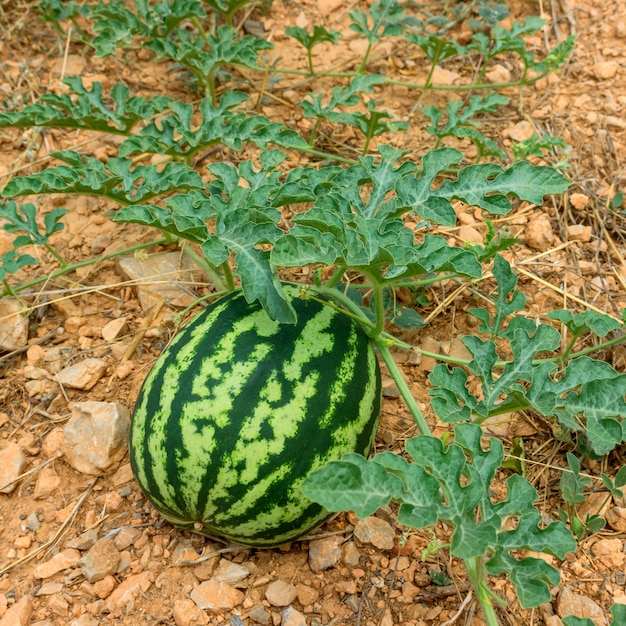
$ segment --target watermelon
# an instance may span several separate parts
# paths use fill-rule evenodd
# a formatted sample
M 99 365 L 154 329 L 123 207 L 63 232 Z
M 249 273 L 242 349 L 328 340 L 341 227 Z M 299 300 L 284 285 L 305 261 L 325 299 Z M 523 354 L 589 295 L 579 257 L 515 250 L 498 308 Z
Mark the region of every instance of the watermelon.
M 248 303 L 241 291 L 235 291 L 207 307 L 182 329 L 158 358 L 140 390 L 132 418 L 130 436 L 130 459 L 133 473 L 143 493 L 163 517 L 175 525 L 254 547 L 273 547 L 301 538 L 326 520 L 330 513 L 301 494 L 300 485 L 309 473 L 348 452 L 370 453 L 379 417 L 381 398 L 381 376 L 374 348 L 362 327 L 345 313 L 316 300 L 299 298 L 299 288 L 284 286 L 299 319 L 295 325 L 273 322 L 258 302 Z

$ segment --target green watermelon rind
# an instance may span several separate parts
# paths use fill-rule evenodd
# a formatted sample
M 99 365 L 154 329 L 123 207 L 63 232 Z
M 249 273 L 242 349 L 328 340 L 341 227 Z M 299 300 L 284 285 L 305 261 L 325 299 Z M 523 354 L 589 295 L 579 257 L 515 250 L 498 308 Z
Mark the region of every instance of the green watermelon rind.
M 257 302 L 248 303 L 241 292 L 234 292 L 210 305 L 181 330 L 154 364 L 139 393 L 131 423 L 130 442 L 131 467 L 141 489 L 162 516 L 175 525 L 223 537 L 244 545 L 271 547 L 301 538 L 325 521 L 331 514 L 302 495 L 299 487 L 307 474 L 350 451 L 367 455 L 371 450 L 379 418 L 381 398 L 381 376 L 374 348 L 362 327 L 342 312 L 314 300 L 300 299 L 297 287 L 284 286 L 299 317 L 296 326 L 273 322 Z

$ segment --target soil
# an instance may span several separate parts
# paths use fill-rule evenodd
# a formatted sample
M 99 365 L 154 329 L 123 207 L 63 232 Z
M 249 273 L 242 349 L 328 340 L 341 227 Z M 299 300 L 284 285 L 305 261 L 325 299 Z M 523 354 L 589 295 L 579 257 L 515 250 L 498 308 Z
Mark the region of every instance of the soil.
M 54 625 L 141 624 L 344 624 L 381 625 L 483 624 L 480 610 L 470 594 L 463 565 L 442 551 L 422 559 L 422 552 L 433 538 L 447 539 L 447 528 L 403 534 L 389 509 L 377 515 L 392 526 L 394 548 L 378 548 L 353 536 L 355 517 L 342 513 L 318 531 L 343 543 L 343 554 L 333 567 L 316 573 L 309 566 L 310 538 L 273 550 L 236 549 L 210 556 L 223 545 L 166 524 L 145 500 L 134 482 L 125 456 L 98 478 L 79 472 L 57 455 L 60 429 L 70 420 L 72 403 L 91 401 L 116 402 L 131 410 L 146 373 L 179 324 L 181 307 L 170 301 L 153 318 L 115 261 L 104 261 L 40 285 L 23 297 L 29 308 L 28 348 L 0 356 L 0 449 L 18 443 L 27 460 L 11 493 L 0 493 L 0 624 Z M 535 207 L 523 203 L 498 223 L 521 240 L 506 254 L 517 269 L 530 315 L 539 319 L 554 308 L 602 310 L 618 318 L 626 306 L 625 217 L 608 205 L 625 184 L 626 124 L 626 15 L 622 0 L 510 0 L 511 20 L 539 14 L 548 20 L 544 33 L 531 41 L 539 55 L 573 32 L 577 37 L 575 52 L 563 71 L 523 90 L 521 99 L 510 89 L 511 103 L 482 127 L 502 148 L 537 131 L 563 138 L 570 146 L 567 174 L 574 183 L 568 192 Z M 196 97 L 183 76 L 141 51 L 120 53 L 116 58 L 95 58 L 87 46 L 67 41 L 39 17 L 34 2 L 4 0 L 0 6 L 0 92 L 8 107 L 60 88 L 61 76 L 78 75 L 109 88 L 119 81 L 141 96 L 165 93 L 185 99 Z M 532 611 L 521 609 L 506 579 L 491 581 L 506 605 L 497 611 L 503 624 L 557 625 L 569 592 L 595 624 L 608 624 L 611 603 L 626 602 L 623 528 L 616 524 L 582 539 L 576 552 L 556 564 L 563 580 L 554 593 L 555 601 Z M 276 49 L 269 54 L 283 67 L 307 68 L 304 50 L 283 34 L 286 26 L 322 24 L 345 34 L 339 46 L 320 45 L 314 57 L 316 68 L 353 69 L 365 43 L 349 30 L 348 10 L 369 4 L 344 0 L 277 2 L 248 16 L 261 23 Z M 156 237 L 139 226 L 114 224 L 107 215 L 114 206 L 96 198 L 66 197 L 38 200 L 42 213 L 59 206 L 68 209 L 67 227 L 52 237 L 53 247 L 69 261 L 78 262 Z M 488 427 L 509 449 L 515 437 L 523 437 L 528 478 L 541 495 L 540 508 L 547 518 L 558 519 L 558 484 L 569 443 L 555 439 L 552 425 L 534 414 L 511 414 Z M 0 131 L 0 184 L 51 164 L 54 149 L 75 149 L 102 159 L 115 153 L 115 139 L 70 130 L 4 129 Z M 429 323 L 421 330 L 401 333 L 401 338 L 419 347 L 451 352 L 459 349 L 458 336 L 476 331 L 467 309 L 476 305 L 476 294 L 489 294 L 494 285 L 484 280 L 473 288 L 438 287 L 427 294 L 432 304 L 421 311 Z M 310 81 L 283 76 L 277 81 L 249 72 L 233 75 L 229 87 L 252 85 L 251 93 L 267 95 L 252 105 L 272 119 L 286 122 L 306 136 L 312 125 L 294 107 L 309 90 L 329 90 L 339 80 L 320 77 Z M 419 94 L 399 85 L 377 89 L 376 100 L 392 114 L 409 122 L 409 130 L 379 138 L 420 157 L 432 144 L 419 114 L 408 116 Z M 198 609 L 192 591 L 213 576 L 220 560 L 245 565 L 250 574 L 231 585 L 242 592 L 230 609 Z M 423 57 L 409 56 L 403 42 L 391 39 L 375 48 L 369 69 L 414 82 L 424 81 L 427 69 Z M 399 451 L 416 430 L 388 379 L 376 449 Z M 84 557 L 94 540 L 119 537 L 123 530 L 130 539 L 119 551 L 123 564 L 100 581 L 87 579 L 75 557 Z M 104 359 L 107 368 L 89 391 L 61 386 L 54 372 L 88 357 Z M 582 470 L 594 477 L 579 511 L 595 513 L 607 498 L 597 477 L 603 471 L 612 477 L 624 462 L 618 451 L 599 461 L 586 461 Z M 416 363 L 405 359 L 401 366 L 435 433 L 449 428 L 437 422 L 427 400 L 429 360 Z M 459 207 L 459 227 L 441 231 L 452 241 L 483 240 L 487 228 L 482 213 Z M 331 134 L 323 126 L 319 148 L 352 157 L 358 153 L 359 139 L 347 128 Z M 33 249 L 39 264 L 10 278 L 18 283 L 53 272 L 59 265 L 44 249 Z M 277 579 L 295 587 L 291 614 L 266 590 Z M 70 560 L 58 572 L 42 578 L 40 566 L 62 552 Z M 626 352 L 621 347 L 595 355 L 623 371 Z M 211 292 L 208 284 L 199 280 L 184 288 L 193 297 Z M 449 91 L 432 91 L 421 104 L 445 104 Z M 114 337 L 103 338 L 103 327 L 124 317 L 125 323 Z M 451 59 L 443 67 L 462 76 L 471 70 Z M 445 145 L 457 145 L 471 160 L 472 145 L 445 140 Z M 546 152 L 542 162 L 557 163 L 564 154 Z M 433 574 L 446 574 L 448 585 L 432 585 Z M 603 512 L 624 504 L 610 498 Z M 304 282 L 310 278 L 305 267 L 295 278 Z M 36 368 L 45 370 L 42 378 L 32 377 Z M 150 254 L 177 248 L 151 248 Z M 460 23 L 457 35 L 468 32 Z

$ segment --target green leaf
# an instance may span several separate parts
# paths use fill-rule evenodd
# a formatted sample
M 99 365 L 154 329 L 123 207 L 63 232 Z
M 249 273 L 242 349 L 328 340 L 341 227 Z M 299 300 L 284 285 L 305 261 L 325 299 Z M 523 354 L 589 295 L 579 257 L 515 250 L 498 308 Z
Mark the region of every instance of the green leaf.
M 618 320 L 608 315 L 589 310 L 582 313 L 575 314 L 568 310 L 556 310 L 548 313 L 546 317 L 560 322 L 566 326 L 572 334 L 576 336 L 588 332 L 592 332 L 599 337 L 603 337 L 612 332 L 624 327 Z
M 168 162 L 162 165 L 134 165 L 130 159 L 122 158 L 111 158 L 105 163 L 93 158 L 72 151 L 52 152 L 53 157 L 68 164 L 49 168 L 37 174 L 11 179 L 2 192 L 3 197 L 13 197 L 32 194 L 61 193 L 91 194 L 110 198 L 125 205 L 147 201 L 157 196 L 175 191 L 183 191 L 200 188 L 204 186 L 200 175 L 184 163 Z
M 351 510 L 362 518 L 372 515 L 379 508 L 388 504 L 392 496 L 403 491 L 402 481 L 397 477 L 387 472 L 383 465 L 368 460 L 357 454 L 345 454 L 341 460 L 329 463 L 323 467 L 310 473 L 301 485 L 304 495 L 323 506 L 331 512 Z
M 294 38 L 308 50 L 310 50 L 319 43 L 324 42 L 329 42 L 334 44 L 338 43 L 339 39 L 341 35 L 340 31 L 334 30 L 328 30 L 323 26 L 316 24 L 313 27 L 313 32 L 311 33 L 300 27 L 288 27 L 284 30 L 286 35 Z
M 396 0 L 378 0 L 370 6 L 368 13 L 358 10 L 352 9 L 348 12 L 352 21 L 349 28 L 367 39 L 369 43 L 374 43 L 383 37 L 398 36 L 403 34 L 404 29 L 402 25 L 405 18 L 405 14 L 404 10 Z
M 585 487 L 591 483 L 590 477 L 580 475 L 581 464 L 578 458 L 571 453 L 567 451 L 567 458 L 569 471 L 563 471 L 560 480 L 559 485 L 563 499 L 567 505 L 574 505 L 585 501 L 586 499 L 584 492 Z
M 19 207 L 13 200 L 0 205 L 0 219 L 5 220 L 4 229 L 9 232 L 25 233 L 14 241 L 14 247 L 30 244 L 46 244 L 50 235 L 64 228 L 64 224 L 61 221 L 67 210 L 62 208 L 56 208 L 43 216 L 43 230 L 37 220 L 38 209 L 34 204 L 28 202 Z
M 24 107 L 20 112 L 0 112 L 0 127 L 20 127 L 25 128 L 36 126 L 83 129 L 127 135 L 139 121 L 150 119 L 170 107 L 176 101 L 166 96 L 156 96 L 152 98 L 133 96 L 124 84 L 117 84 L 112 88 L 109 96 L 113 106 L 109 105 L 99 82 L 92 83 L 91 90 L 85 87 L 81 77 L 66 77 L 63 82 L 69 87 L 69 94 L 58 94 L 50 93 L 40 96 L 36 103 Z
M 10 275 L 15 273 L 27 265 L 37 265 L 38 261 L 28 254 L 19 255 L 15 249 L 11 249 L 4 253 L 0 258 L 0 281 L 4 281 Z

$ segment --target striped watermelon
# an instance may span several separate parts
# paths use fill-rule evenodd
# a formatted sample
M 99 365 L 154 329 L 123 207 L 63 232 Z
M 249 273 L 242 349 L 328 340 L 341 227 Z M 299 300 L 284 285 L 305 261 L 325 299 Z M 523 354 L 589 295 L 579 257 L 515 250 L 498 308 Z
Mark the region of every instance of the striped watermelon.
M 245 545 L 271 547 L 300 538 L 327 519 L 330 513 L 301 494 L 300 484 L 311 471 L 349 452 L 370 453 L 379 416 L 381 391 L 380 373 L 374 349 L 362 328 L 348 316 L 319 302 L 298 298 L 299 289 L 289 286 L 285 287 L 299 318 L 296 326 L 273 322 L 257 302 L 247 303 L 241 291 L 227 295 L 204 310 L 183 329 L 160 356 L 142 386 L 133 415 L 130 436 L 130 463 L 139 486 L 161 515 L 175 525 L 226 538 Z

